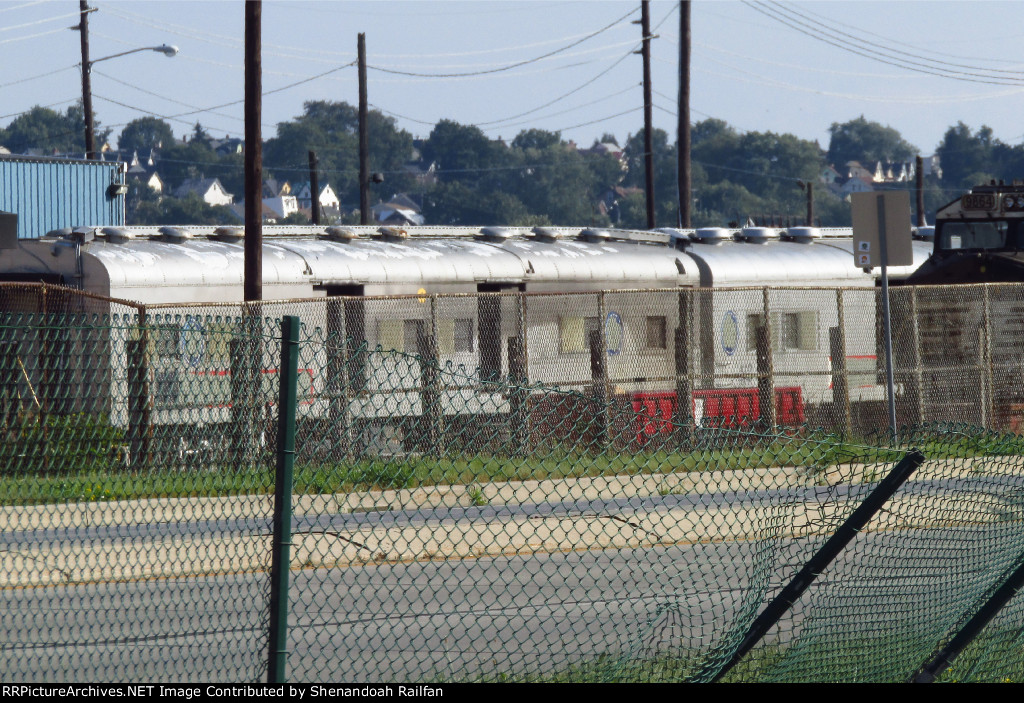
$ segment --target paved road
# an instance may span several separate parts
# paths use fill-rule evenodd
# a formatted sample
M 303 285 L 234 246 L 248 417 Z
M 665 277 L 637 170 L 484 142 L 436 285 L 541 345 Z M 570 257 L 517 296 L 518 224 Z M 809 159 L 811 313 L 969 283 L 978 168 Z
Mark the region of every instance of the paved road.
M 492 674 L 544 674 L 607 656 L 610 661 L 704 651 L 738 634 L 766 596 L 802 563 L 813 546 L 812 540 L 774 539 L 630 549 L 301 570 L 291 573 L 290 681 L 401 681 L 455 679 Z M 255 680 L 264 675 L 267 575 L 243 574 L 233 576 L 1 590 L 0 681 L 109 680 L 160 681 Z M 994 544 L 990 530 L 1007 530 L 1005 525 L 978 528 L 861 534 L 849 552 L 824 574 L 771 639 L 784 642 L 801 632 L 801 646 L 845 636 L 861 647 L 872 637 L 897 636 L 906 650 L 871 659 L 895 681 L 912 669 L 992 580 L 999 555 L 976 547 Z M 679 658 L 674 672 L 682 677 L 694 670 L 688 659 Z
M 746 592 L 747 565 L 757 560 L 758 544 L 749 542 L 640 550 L 623 550 L 404 564 L 383 564 L 341 569 L 303 570 L 292 574 L 291 681 L 451 679 L 485 672 L 550 671 L 600 654 L 711 642 L 724 621 L 729 623 Z M 264 612 L 268 579 L 263 573 L 207 578 L 0 591 L 0 605 L 5 613 L 0 659 L 0 679 L 5 681 L 104 680 L 236 680 L 259 677 L 265 654 Z

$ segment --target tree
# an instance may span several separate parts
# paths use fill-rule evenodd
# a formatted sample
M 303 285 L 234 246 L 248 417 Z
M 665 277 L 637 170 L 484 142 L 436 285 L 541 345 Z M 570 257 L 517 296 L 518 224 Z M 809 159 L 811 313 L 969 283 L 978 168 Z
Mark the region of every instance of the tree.
M 184 198 L 164 197 L 156 201 L 148 201 L 140 203 L 136 211 L 136 220 L 133 224 L 145 225 L 230 224 L 238 224 L 238 217 L 226 206 L 211 206 L 193 193 Z
M 172 130 L 169 124 L 163 120 L 153 117 L 142 117 L 129 122 L 122 130 L 118 139 L 118 148 L 122 150 L 128 150 L 142 153 L 155 148 L 168 147 L 174 145 L 175 141 Z
M 358 109 L 344 102 L 312 101 L 304 104 L 304 113 L 292 121 L 278 124 L 277 136 L 265 142 L 263 153 L 265 167 L 277 177 L 294 181 L 308 179 L 308 151 L 315 150 L 321 171 L 327 174 L 335 190 L 343 201 L 358 201 L 359 192 L 358 121 Z M 372 171 L 385 173 L 389 188 L 399 191 L 408 186 L 409 180 L 401 174 L 402 167 L 412 155 L 412 136 L 398 128 L 394 119 L 372 109 L 368 114 L 368 127 L 370 167 Z
M 872 166 L 879 161 L 889 161 L 902 162 L 912 160 L 919 152 L 918 148 L 905 141 L 897 130 L 865 119 L 863 115 L 858 118 L 844 123 L 833 123 L 829 129 L 831 137 L 827 155 L 828 163 L 839 166 L 843 165 L 850 161 L 859 161 L 863 164 Z
M 655 129 L 652 134 L 652 142 L 654 158 L 654 184 L 655 216 L 659 226 L 673 226 L 677 223 L 678 203 L 676 144 L 669 144 L 667 131 Z M 646 189 L 644 135 L 643 131 L 639 131 L 627 138 L 624 150 L 627 157 L 628 172 L 623 180 L 623 185 Z M 643 227 L 646 227 L 646 214 Z
M 446 181 L 465 179 L 475 180 L 488 177 L 482 170 L 500 168 L 508 165 L 506 148 L 499 142 L 492 141 L 476 126 L 465 126 L 451 120 L 441 120 L 435 126 L 421 149 L 422 157 L 425 163 L 437 162 L 440 179 Z
M 215 152 L 206 144 L 201 141 L 191 141 L 183 144 L 176 144 L 161 149 L 158 164 L 160 174 L 169 191 L 173 192 L 186 179 L 193 178 L 214 177 L 219 176 L 220 160 Z
M 507 157 L 512 164 L 518 164 L 520 168 L 507 170 L 507 190 L 516 194 L 532 215 L 544 215 L 552 222 L 567 225 L 596 224 L 596 204 L 601 190 L 612 184 L 602 178 L 604 173 L 614 173 L 617 180 L 621 172 L 614 157 L 582 154 L 570 144 L 561 141 L 559 134 L 536 129 L 522 131 L 513 141 Z
M 19 115 L 4 129 L 0 130 L 0 143 L 14 153 L 24 153 L 33 148 L 52 153 L 85 153 L 84 120 L 84 111 L 80 104 L 69 107 L 63 114 L 48 108 L 37 106 Z M 94 132 L 97 144 L 101 144 L 109 138 L 110 129 L 100 130 L 96 121 Z
M 961 189 L 967 189 L 995 178 L 1002 177 L 1001 170 L 993 157 L 996 145 L 1000 144 L 993 136 L 992 129 L 984 125 L 975 133 L 969 126 L 959 121 L 957 125 L 948 129 L 936 150 L 943 170 L 943 180 Z
M 194 143 L 197 142 L 209 147 L 211 146 L 212 138 L 209 132 L 198 122 L 194 125 L 192 134 L 189 141 Z
M 433 224 L 479 226 L 496 225 L 521 225 L 538 224 L 522 202 L 512 194 L 492 191 L 481 193 L 463 182 L 438 183 L 425 200 L 423 211 L 426 221 Z

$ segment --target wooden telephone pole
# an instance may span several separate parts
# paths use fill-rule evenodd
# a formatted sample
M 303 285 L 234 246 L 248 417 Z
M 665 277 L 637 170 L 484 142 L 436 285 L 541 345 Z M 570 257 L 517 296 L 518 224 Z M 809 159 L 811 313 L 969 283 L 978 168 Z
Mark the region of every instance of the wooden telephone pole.
M 641 8 L 642 12 L 640 22 L 643 34 L 641 53 L 643 61 L 644 121 L 644 136 L 645 170 L 647 225 L 648 229 L 656 228 L 655 213 L 654 183 L 653 142 L 653 101 L 652 96 L 650 42 L 652 38 L 650 31 L 650 23 L 649 0 L 642 0 Z

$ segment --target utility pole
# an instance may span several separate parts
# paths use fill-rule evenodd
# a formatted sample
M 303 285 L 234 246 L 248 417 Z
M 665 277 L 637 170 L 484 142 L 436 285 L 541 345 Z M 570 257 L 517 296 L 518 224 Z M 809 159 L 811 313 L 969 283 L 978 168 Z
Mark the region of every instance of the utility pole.
M 244 98 L 245 140 L 244 150 L 245 186 L 244 288 L 244 301 L 262 300 L 262 153 L 261 120 L 262 81 L 261 66 L 261 0 L 247 0 L 245 4 L 245 94 Z
M 369 146 L 368 133 L 366 59 L 365 46 L 365 33 L 359 33 L 357 46 L 358 52 L 358 80 L 359 102 L 358 109 L 359 147 L 360 223 L 364 225 L 369 224 L 369 186 L 370 182 L 369 165 Z
M 650 62 L 650 42 L 653 37 L 650 34 L 650 23 L 649 0 L 642 0 L 641 7 L 642 13 L 640 22 L 643 36 L 641 52 L 643 63 L 644 119 L 644 141 L 647 224 L 648 229 L 656 228 L 655 215 L 654 185 L 653 142 L 653 109 Z
M 691 49 L 690 0 L 680 0 L 680 22 L 679 95 L 677 137 L 678 207 L 678 228 L 688 228 L 692 227 L 692 186 L 691 153 L 692 149 L 690 123 L 690 61 Z
M 319 183 L 318 180 L 318 165 L 316 155 L 314 151 L 309 151 L 308 154 L 310 177 L 311 197 L 311 220 L 313 225 L 320 225 Z
M 93 11 L 88 5 L 87 0 L 80 0 L 80 11 L 81 15 L 79 28 L 81 45 L 82 67 L 83 104 L 85 124 L 85 141 L 86 159 L 95 159 L 94 124 L 94 120 L 92 104 L 91 77 L 91 65 L 89 55 L 88 14 Z
M 926 226 L 923 188 L 924 188 L 923 158 L 919 155 L 915 159 L 916 202 L 917 220 L 917 226 L 920 227 Z
M 813 193 L 813 182 L 806 182 L 800 179 L 798 183 L 801 189 L 806 192 L 806 213 L 805 224 L 808 226 L 813 226 L 814 218 Z

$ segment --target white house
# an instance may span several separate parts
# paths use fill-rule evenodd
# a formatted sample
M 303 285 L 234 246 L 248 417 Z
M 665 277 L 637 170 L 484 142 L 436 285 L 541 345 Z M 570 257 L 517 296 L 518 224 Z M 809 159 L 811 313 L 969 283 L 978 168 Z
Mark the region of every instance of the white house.
M 299 205 L 296 196 L 292 195 L 281 195 L 271 198 L 264 198 L 262 202 L 264 210 L 271 210 L 277 217 L 277 219 L 283 219 L 294 213 L 299 211 Z
M 336 211 L 340 209 L 340 201 L 330 185 L 328 184 L 321 187 L 318 201 L 322 211 Z M 293 188 L 292 193 L 297 199 L 300 208 L 306 210 L 312 210 L 312 187 L 310 182 L 304 182 Z
M 216 178 L 209 179 L 186 179 L 173 193 L 174 197 L 181 198 L 191 193 L 197 193 L 207 204 L 230 206 L 234 199 L 233 195 L 227 192 Z

